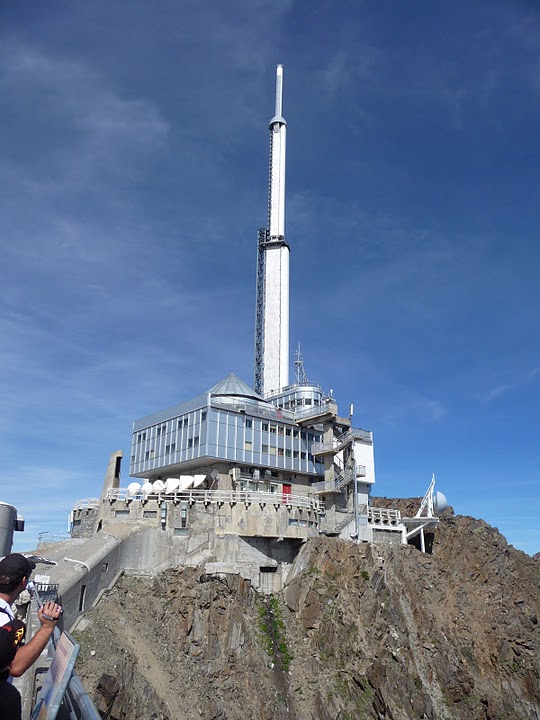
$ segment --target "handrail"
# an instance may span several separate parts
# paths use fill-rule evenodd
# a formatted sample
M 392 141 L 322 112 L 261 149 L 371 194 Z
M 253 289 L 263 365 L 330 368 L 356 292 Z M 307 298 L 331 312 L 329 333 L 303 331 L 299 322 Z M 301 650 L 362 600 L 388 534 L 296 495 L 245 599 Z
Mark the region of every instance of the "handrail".
M 97 710 L 88 693 L 77 675 L 73 673 L 63 698 L 61 707 L 65 705 L 70 714 L 69 717 L 78 720 L 101 720 L 101 716 Z M 48 645 L 55 651 L 61 635 L 59 628 L 55 627 L 49 641 Z M 33 598 L 38 609 L 43 605 L 38 588 L 34 584 L 34 591 Z M 59 585 L 51 585 L 48 587 L 57 589 Z M 41 589 L 43 593 L 45 586 L 43 583 Z M 53 654 L 49 652 L 49 656 Z
M 293 494 L 265 492 L 259 491 L 203 490 L 184 490 L 151 492 L 147 494 L 140 491 L 132 493 L 126 489 L 115 488 L 107 490 L 107 498 L 111 503 L 115 501 L 143 501 L 153 500 L 159 502 L 169 502 L 178 503 L 182 501 L 192 504 L 198 503 L 209 504 L 238 504 L 243 503 L 247 505 L 256 504 L 273 504 L 279 506 L 283 505 L 310 510 L 320 513 L 323 509 L 319 500 L 312 495 L 305 496 Z

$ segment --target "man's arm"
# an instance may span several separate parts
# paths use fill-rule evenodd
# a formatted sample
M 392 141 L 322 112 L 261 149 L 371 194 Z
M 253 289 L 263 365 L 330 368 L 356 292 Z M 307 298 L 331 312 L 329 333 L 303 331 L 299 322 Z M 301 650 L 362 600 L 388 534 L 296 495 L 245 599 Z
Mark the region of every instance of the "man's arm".
M 19 648 L 9 668 L 10 674 L 15 677 L 19 677 L 30 667 L 31 667 L 41 654 L 46 646 L 54 630 L 57 621 L 61 614 L 61 607 L 53 602 L 48 600 L 38 611 L 38 617 L 41 623 L 41 627 L 39 629 L 27 644 Z

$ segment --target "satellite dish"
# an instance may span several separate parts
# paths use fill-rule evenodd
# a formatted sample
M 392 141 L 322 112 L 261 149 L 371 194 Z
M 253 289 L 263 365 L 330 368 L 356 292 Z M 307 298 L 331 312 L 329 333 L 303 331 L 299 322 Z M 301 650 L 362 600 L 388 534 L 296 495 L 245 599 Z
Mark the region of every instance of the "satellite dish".
M 146 480 L 141 489 L 142 493 L 146 496 L 153 492 L 153 487 L 151 483 L 147 480 Z
M 154 492 L 162 492 L 165 488 L 165 483 L 161 480 L 157 480 L 153 483 L 152 487 Z
M 199 474 L 194 476 L 193 487 L 194 488 L 198 487 L 199 486 L 203 483 L 206 478 L 206 475 Z
M 180 478 L 180 485 L 179 489 L 181 490 L 185 490 L 190 487 L 193 483 L 194 479 L 193 476 L 187 475 L 181 475 Z
M 179 488 L 180 482 L 178 478 L 168 478 L 165 482 L 165 491 L 168 493 L 173 493 Z
M 448 501 L 445 495 L 438 490 L 433 497 L 433 505 L 436 512 L 439 513 L 443 512 L 448 506 Z
M 129 495 L 137 495 L 141 489 L 141 484 L 137 482 L 133 482 L 128 485 L 127 490 Z

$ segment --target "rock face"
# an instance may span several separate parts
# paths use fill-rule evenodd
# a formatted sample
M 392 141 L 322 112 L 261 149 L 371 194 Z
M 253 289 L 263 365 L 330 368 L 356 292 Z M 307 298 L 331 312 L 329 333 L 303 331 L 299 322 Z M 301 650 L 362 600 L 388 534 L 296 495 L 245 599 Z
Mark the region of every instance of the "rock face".
M 177 569 L 154 578 L 126 576 L 87 614 L 75 634 L 83 644 L 77 671 L 94 696 L 103 716 L 115 720 L 226 720 L 318 720 L 389 719 L 507 720 L 540 719 L 540 562 L 509 546 L 498 531 L 479 520 L 448 515 L 431 540 L 432 554 L 421 554 L 412 546 L 360 546 L 330 538 L 317 538 L 304 545 L 293 566 L 285 590 L 280 596 L 262 597 L 238 576 L 209 577 L 194 568 Z

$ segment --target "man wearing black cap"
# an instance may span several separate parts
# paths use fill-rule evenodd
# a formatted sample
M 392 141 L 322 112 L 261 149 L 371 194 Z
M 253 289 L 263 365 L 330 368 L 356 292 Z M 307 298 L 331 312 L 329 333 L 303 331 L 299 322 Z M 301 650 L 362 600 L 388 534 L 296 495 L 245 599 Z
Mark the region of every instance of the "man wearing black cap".
M 11 684 L 11 676 L 19 677 L 36 661 L 46 646 L 61 615 L 61 606 L 49 600 L 39 609 L 38 614 L 41 626 L 28 643 L 24 645 L 18 644 L 13 659 L 9 659 L 7 666 L 0 667 L 0 720 L 19 720 L 21 711 L 21 702 L 19 693 Z M 14 614 L 11 607 L 19 595 L 27 586 L 31 573 L 35 567 L 35 563 L 27 558 L 20 554 L 11 554 L 0 560 L 0 628 L 14 622 Z

